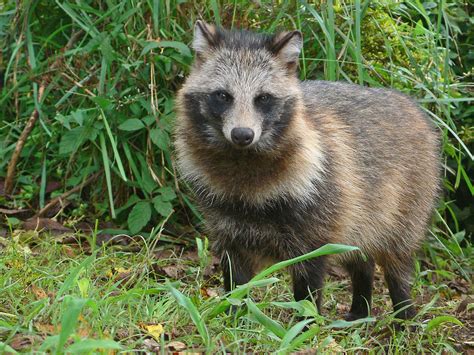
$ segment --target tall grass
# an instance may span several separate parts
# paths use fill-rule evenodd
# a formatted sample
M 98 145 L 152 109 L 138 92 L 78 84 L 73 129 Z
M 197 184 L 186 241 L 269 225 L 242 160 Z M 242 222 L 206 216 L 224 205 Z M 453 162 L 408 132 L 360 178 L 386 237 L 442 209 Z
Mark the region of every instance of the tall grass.
M 0 70 L 3 74 L 0 104 L 3 119 L 0 125 L 0 176 L 4 178 L 14 150 L 31 115 L 36 111 L 38 118 L 26 140 L 16 169 L 12 197 L 1 197 L 1 203 L 16 207 L 42 208 L 49 199 L 80 184 L 94 173 L 100 173 L 98 178 L 70 197 L 72 204 L 59 212 L 63 219 L 110 219 L 118 230 L 144 234 L 164 220 L 180 234 L 176 226 L 200 223 L 201 218 L 178 178 L 173 163 L 170 139 L 174 118 L 173 97 L 188 71 L 192 58 L 189 46 L 194 21 L 199 18 L 228 27 L 268 31 L 297 28 L 303 32 L 305 44 L 301 64 L 301 79 L 347 80 L 362 85 L 393 87 L 415 97 L 443 133 L 444 168 L 446 197 L 440 205 L 439 217 L 447 222 L 438 223 L 433 233 L 446 249 L 462 242 L 464 229 L 468 228 L 463 212 L 454 199 L 457 190 L 467 188 L 469 198 L 474 192 L 469 176 L 472 171 L 472 155 L 468 146 L 473 141 L 457 116 L 472 100 L 468 95 L 471 85 L 456 75 L 459 28 L 457 21 L 467 21 L 459 13 L 466 6 L 461 2 L 444 0 L 436 3 L 347 0 L 309 1 L 279 1 L 276 6 L 267 2 L 239 1 L 184 2 L 175 0 L 43 1 L 26 0 L 18 3 L 4 1 L 0 22 L 3 45 L 0 60 Z M 61 188 L 51 192 L 54 183 Z

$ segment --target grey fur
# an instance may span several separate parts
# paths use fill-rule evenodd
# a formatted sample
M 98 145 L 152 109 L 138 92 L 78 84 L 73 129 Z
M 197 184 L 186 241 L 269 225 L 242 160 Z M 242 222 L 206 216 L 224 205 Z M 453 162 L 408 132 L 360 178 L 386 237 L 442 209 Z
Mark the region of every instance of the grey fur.
M 349 319 L 365 316 L 367 311 L 360 307 L 362 298 L 369 298 L 372 275 L 370 262 L 376 262 L 383 267 L 395 307 L 405 319 L 413 314 L 413 308 L 399 309 L 409 301 L 409 279 L 413 255 L 423 239 L 438 194 L 439 176 L 439 137 L 432 124 L 411 99 L 393 90 L 367 88 L 350 84 L 319 81 L 300 81 L 296 78 L 295 51 L 302 38 L 299 31 L 271 36 L 235 31 L 230 32 L 198 22 L 195 43 L 198 54 L 195 65 L 177 99 L 178 116 L 175 139 L 178 164 L 182 175 L 193 186 L 205 216 L 209 233 L 214 241 L 215 251 L 222 256 L 226 288 L 230 288 L 229 274 L 233 272 L 235 284 L 246 282 L 264 263 L 295 257 L 331 242 L 358 246 L 370 261 L 364 264 L 358 253 L 335 258 L 349 268 L 355 286 L 353 304 Z M 319 298 L 327 259 L 321 258 L 292 267 L 296 299 L 304 298 L 306 288 Z M 258 134 L 248 149 L 238 149 L 229 141 L 229 128 L 249 126 Z M 261 95 L 270 97 L 270 105 Z

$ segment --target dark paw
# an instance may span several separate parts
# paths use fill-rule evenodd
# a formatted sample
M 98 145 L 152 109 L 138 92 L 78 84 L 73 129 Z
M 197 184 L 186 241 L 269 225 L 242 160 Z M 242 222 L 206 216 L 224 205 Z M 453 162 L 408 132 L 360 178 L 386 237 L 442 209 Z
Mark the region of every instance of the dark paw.
M 368 317 L 367 316 L 367 314 L 358 313 L 352 312 L 350 312 L 344 315 L 344 320 L 349 321 L 353 321 L 359 319 Z

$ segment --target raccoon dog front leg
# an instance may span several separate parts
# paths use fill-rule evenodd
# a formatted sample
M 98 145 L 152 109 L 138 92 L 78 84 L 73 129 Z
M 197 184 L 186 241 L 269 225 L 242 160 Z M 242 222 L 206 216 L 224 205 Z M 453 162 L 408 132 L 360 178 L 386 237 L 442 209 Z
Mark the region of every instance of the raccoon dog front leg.
M 319 258 L 307 261 L 296 265 L 292 270 L 294 297 L 296 301 L 307 299 L 314 299 L 316 303 L 319 312 L 321 312 L 322 294 L 322 289 L 324 281 L 324 277 L 326 270 L 326 261 L 324 257 L 319 257 Z
M 238 252 L 232 250 L 227 250 L 222 253 L 221 259 L 221 266 L 223 274 L 224 282 L 224 287 L 227 292 L 231 291 L 236 286 L 244 284 L 248 282 L 253 277 L 254 273 L 253 269 L 252 264 L 248 258 Z
M 352 297 L 352 305 L 349 313 L 344 316 L 346 320 L 350 321 L 366 317 L 368 316 L 371 308 L 371 302 L 373 283 L 375 264 L 373 260 L 370 259 L 366 261 L 358 260 L 345 263 L 345 267 L 351 278 L 353 296 Z
M 409 319 L 414 317 L 416 313 L 415 309 L 413 306 L 410 294 L 411 288 L 410 280 L 411 278 L 411 273 L 413 269 L 413 260 L 409 259 L 400 258 L 399 263 L 395 263 L 384 265 L 384 274 L 387 285 L 389 289 L 390 296 L 392 300 L 393 306 L 396 313 L 396 317 L 402 319 Z

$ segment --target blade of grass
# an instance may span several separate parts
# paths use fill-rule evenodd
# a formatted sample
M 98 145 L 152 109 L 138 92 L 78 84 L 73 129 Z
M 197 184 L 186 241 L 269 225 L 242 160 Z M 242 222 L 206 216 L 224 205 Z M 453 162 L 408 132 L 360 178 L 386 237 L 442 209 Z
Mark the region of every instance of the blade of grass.
M 265 329 L 270 331 L 276 336 L 280 339 L 284 338 L 286 331 L 284 327 L 280 324 L 274 320 L 264 314 L 257 306 L 254 302 L 247 298 L 246 304 L 250 313 L 254 318 L 257 322 L 264 326 Z
M 170 284 L 167 285 L 169 290 L 179 304 L 187 310 L 190 316 L 207 348 L 209 349 L 211 339 L 205 323 L 196 307 L 189 297 L 186 296 L 179 291 Z
M 297 336 L 301 334 L 302 330 L 308 326 L 308 324 L 314 321 L 311 319 L 307 319 L 299 322 L 292 326 L 286 333 L 282 339 L 280 346 L 280 351 L 284 351 L 290 346 L 292 342 Z
M 111 178 L 110 168 L 109 163 L 109 159 L 106 146 L 105 143 L 105 139 L 103 133 L 100 133 L 99 137 L 100 141 L 100 145 L 102 154 L 102 157 L 104 168 L 106 179 L 107 187 L 109 198 L 109 204 L 111 212 L 111 216 L 112 218 L 116 218 L 115 210 L 114 205 L 112 185 Z
M 108 136 L 113 150 L 115 160 L 116 160 L 119 171 L 122 178 L 126 183 L 127 179 L 119 153 L 117 149 L 116 143 L 111 130 L 107 119 L 105 114 L 101 108 L 100 110 L 101 114 L 106 130 Z

